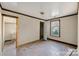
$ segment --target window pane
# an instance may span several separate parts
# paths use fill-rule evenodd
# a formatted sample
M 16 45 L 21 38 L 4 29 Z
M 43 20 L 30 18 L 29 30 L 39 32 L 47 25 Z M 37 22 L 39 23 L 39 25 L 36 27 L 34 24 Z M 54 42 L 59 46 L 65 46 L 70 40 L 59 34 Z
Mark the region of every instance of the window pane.
M 51 35 L 54 36 L 58 36 L 59 38 L 59 33 L 60 35 L 59 30 L 59 21 L 52 21 L 51 24 Z

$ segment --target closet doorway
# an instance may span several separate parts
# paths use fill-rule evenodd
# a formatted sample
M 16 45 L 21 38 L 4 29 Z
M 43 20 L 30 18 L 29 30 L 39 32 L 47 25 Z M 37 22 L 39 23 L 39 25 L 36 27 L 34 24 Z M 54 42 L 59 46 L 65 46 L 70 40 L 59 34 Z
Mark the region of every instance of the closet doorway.
M 2 19 L 4 20 L 2 21 L 3 25 L 2 28 L 3 26 L 3 55 L 5 56 L 9 55 L 13 56 L 11 55 L 16 55 L 16 47 L 18 47 L 18 17 L 13 16 L 4 14 L 1 15 L 3 15 Z
M 40 22 L 40 40 L 44 40 L 44 22 Z

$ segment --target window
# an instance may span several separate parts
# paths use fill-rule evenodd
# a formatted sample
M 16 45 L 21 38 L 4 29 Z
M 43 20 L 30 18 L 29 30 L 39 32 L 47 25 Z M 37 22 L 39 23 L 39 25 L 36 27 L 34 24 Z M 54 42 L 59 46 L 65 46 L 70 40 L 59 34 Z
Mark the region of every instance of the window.
M 57 20 L 52 20 L 50 23 L 50 32 L 51 36 L 60 37 L 60 20 L 56 19 Z

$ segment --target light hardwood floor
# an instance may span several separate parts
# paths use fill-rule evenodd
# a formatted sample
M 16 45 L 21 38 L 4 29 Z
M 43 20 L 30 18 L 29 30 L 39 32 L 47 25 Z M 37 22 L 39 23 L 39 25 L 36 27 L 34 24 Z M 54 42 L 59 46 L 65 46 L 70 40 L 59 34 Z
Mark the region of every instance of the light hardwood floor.
M 16 48 L 15 44 L 13 44 L 9 46 L 6 47 L 8 48 L 4 47 L 3 54 L 3 55 L 8 56 L 67 56 L 71 55 L 71 54 L 75 49 L 75 47 L 61 43 L 54 41 L 49 40 L 45 41 L 40 41 L 39 39 L 39 41 L 32 43 L 27 44 L 20 47 L 16 49 L 15 46 Z

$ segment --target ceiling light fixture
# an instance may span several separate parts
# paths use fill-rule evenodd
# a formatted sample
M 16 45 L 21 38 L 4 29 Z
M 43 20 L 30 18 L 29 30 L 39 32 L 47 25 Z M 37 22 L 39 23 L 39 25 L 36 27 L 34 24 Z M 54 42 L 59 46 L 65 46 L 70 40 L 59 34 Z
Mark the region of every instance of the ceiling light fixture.
M 44 15 L 44 12 L 40 12 L 41 15 Z
M 43 15 L 44 15 L 43 9 L 44 11 L 43 7 L 43 3 L 41 3 L 40 6 L 40 14 Z

